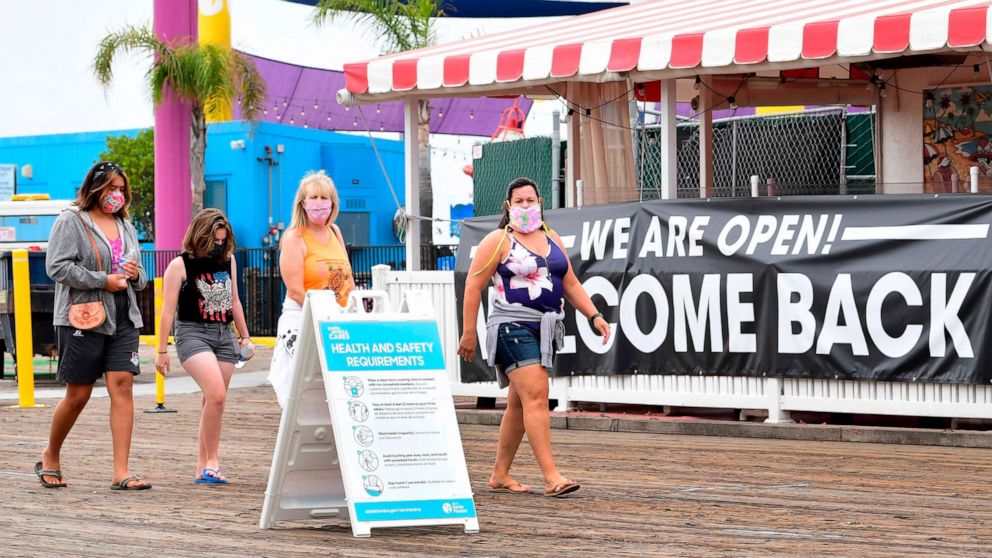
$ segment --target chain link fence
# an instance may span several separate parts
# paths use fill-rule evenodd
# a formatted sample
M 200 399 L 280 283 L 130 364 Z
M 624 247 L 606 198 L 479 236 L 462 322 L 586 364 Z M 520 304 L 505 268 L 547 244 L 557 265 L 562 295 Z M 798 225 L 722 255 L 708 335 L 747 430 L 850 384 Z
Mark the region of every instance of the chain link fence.
M 874 193 L 874 160 L 871 141 L 873 114 L 848 115 L 845 108 L 826 108 L 786 114 L 737 117 L 713 121 L 714 176 L 710 197 L 751 197 L 751 176 L 758 176 L 760 195 L 799 195 L 855 193 Z M 677 198 L 700 198 L 699 133 L 697 121 L 684 121 L 677 126 Z M 660 128 L 650 125 L 635 131 L 639 185 L 643 199 L 661 198 Z M 852 137 L 847 125 L 853 116 L 857 118 L 856 137 Z M 854 157 L 855 164 L 847 164 Z
M 511 141 L 490 143 L 479 147 L 482 156 L 474 159 L 473 182 L 473 200 L 475 216 L 493 215 L 501 212 L 507 186 L 513 179 L 523 176 L 531 178 L 538 184 L 539 194 L 546 200 L 552 200 L 552 154 L 551 137 L 536 137 Z

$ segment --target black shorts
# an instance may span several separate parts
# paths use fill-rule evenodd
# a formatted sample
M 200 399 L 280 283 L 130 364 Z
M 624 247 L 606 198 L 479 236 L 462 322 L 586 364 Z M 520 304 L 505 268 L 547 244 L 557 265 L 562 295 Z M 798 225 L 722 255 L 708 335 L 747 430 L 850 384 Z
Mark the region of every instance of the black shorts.
M 140 373 L 138 348 L 139 340 L 139 330 L 134 327 L 128 315 L 128 300 L 125 292 L 123 296 L 115 295 L 117 333 L 110 335 L 78 330 L 70 326 L 57 326 L 57 339 L 59 347 L 59 364 L 57 376 L 60 381 L 67 383 L 92 385 L 107 371 L 126 371 L 136 375 Z

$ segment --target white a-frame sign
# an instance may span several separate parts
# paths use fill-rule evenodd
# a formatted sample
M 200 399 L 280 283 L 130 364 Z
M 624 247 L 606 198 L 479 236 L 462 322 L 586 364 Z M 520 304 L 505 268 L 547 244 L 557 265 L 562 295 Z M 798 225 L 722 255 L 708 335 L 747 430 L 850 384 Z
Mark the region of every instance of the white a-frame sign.
M 276 521 L 321 518 L 348 514 L 355 537 L 369 536 L 372 527 L 462 524 L 466 532 L 477 532 L 479 528 L 441 346 L 430 297 L 423 293 L 408 293 L 400 312 L 392 312 L 385 292 L 353 291 L 347 309 L 341 310 L 329 291 L 310 291 L 304 302 L 294 369 L 286 406 L 283 410 L 259 527 L 272 528 Z M 373 299 L 373 312 L 365 312 L 362 299 Z

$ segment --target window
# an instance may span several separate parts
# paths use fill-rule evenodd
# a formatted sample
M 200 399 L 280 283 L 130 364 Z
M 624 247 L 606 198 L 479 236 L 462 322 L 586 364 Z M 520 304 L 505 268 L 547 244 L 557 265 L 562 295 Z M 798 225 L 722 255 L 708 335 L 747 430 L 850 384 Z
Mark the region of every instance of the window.
M 204 208 L 216 208 L 227 214 L 227 179 L 215 179 L 211 180 L 207 179 L 205 188 L 203 204 Z
M 370 245 L 370 214 L 367 212 L 347 212 L 341 211 L 335 222 L 341 230 L 345 243 L 351 245 Z

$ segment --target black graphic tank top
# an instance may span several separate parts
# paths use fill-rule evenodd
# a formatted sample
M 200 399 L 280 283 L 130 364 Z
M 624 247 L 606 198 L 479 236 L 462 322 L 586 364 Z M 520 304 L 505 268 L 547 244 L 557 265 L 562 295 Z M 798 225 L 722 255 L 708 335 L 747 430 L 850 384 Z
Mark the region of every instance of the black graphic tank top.
M 212 258 L 194 258 L 183 252 L 182 257 L 186 273 L 186 279 L 182 284 L 178 299 L 178 319 L 182 321 L 213 323 L 229 323 L 233 321 L 233 294 L 230 258 L 222 262 Z

